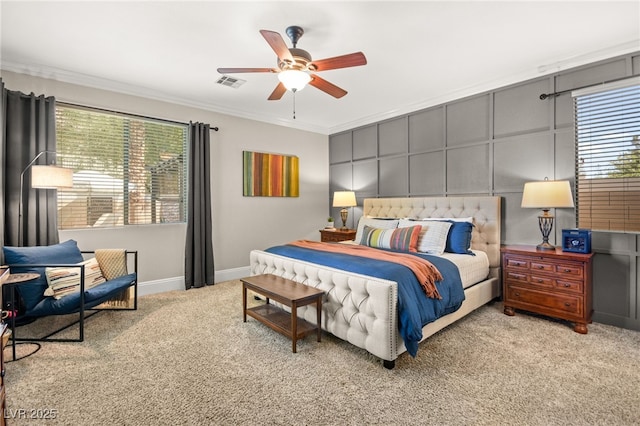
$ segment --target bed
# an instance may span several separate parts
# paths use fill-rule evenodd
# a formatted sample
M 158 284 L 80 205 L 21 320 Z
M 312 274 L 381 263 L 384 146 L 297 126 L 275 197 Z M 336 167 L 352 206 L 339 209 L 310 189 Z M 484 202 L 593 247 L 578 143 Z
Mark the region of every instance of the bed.
M 382 360 L 386 368 L 394 368 L 397 357 L 408 350 L 399 328 L 399 317 L 398 280 L 354 272 L 314 262 L 302 260 L 271 252 L 267 250 L 253 250 L 250 254 L 251 275 L 273 274 L 321 289 L 326 293 L 323 302 L 322 329 L 368 352 Z M 470 250 L 476 255 L 444 253 L 441 257 L 460 263 L 462 267 L 460 275 L 463 283 L 464 301 L 452 312 L 422 326 L 420 342 L 445 327 L 500 296 L 500 264 L 501 198 L 492 196 L 470 196 L 462 197 L 370 198 L 364 200 L 362 217 L 358 225 L 358 238 L 362 233 L 363 223 L 371 217 L 380 220 L 401 219 L 447 219 L 451 221 L 472 221 L 473 225 L 471 237 Z M 316 324 L 315 308 L 298 308 L 298 315 L 311 323 Z M 464 263 L 476 264 L 469 269 L 465 269 Z

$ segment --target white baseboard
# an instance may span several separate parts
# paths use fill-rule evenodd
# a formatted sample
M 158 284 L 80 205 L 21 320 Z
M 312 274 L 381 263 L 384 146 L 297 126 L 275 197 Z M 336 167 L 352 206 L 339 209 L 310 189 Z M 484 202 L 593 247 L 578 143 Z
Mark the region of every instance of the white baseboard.
M 239 279 L 250 275 L 250 266 L 243 267 L 230 269 L 225 270 L 215 271 L 215 283 Z
M 142 296 L 165 292 L 177 290 L 185 290 L 184 277 L 175 277 L 171 278 L 142 282 L 138 282 L 138 295 Z
M 173 277 L 164 279 L 142 282 L 138 283 L 138 295 L 142 296 L 165 292 L 179 290 L 185 290 L 184 277 Z M 241 278 L 250 275 L 250 266 L 244 267 L 215 271 L 215 282 L 217 283 Z

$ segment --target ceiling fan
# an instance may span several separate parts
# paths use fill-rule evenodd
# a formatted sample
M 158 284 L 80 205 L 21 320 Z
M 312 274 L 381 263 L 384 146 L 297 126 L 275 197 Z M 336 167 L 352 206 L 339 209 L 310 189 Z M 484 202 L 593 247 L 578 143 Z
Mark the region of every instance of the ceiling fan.
M 361 52 L 354 53 L 314 61 L 307 51 L 297 48 L 297 43 L 304 31 L 300 26 L 290 26 L 286 29 L 286 33 L 291 40 L 294 48 L 288 48 L 282 36 L 277 32 L 266 30 L 259 31 L 277 55 L 277 68 L 218 68 L 217 71 L 222 74 L 237 73 L 277 73 L 280 81 L 267 100 L 280 100 L 286 91 L 290 89 L 294 93 L 309 84 L 336 98 L 340 98 L 347 94 L 345 90 L 317 76 L 314 72 L 365 65 L 367 63 L 365 55 Z

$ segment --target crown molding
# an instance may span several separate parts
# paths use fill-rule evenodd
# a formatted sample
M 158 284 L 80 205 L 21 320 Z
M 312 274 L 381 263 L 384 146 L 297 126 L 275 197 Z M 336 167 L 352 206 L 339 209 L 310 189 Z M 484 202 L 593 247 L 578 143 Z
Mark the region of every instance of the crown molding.
M 565 60 L 539 66 L 534 69 L 530 69 L 523 72 L 462 88 L 453 92 L 423 100 L 417 103 L 407 105 L 378 114 L 366 117 L 330 128 L 329 135 L 334 134 L 415 112 L 446 103 L 497 89 L 521 82 L 558 73 L 573 68 L 632 53 L 640 53 L 640 39 L 635 39 L 628 42 L 584 54 L 576 55 Z
M 120 82 L 47 66 L 19 64 L 14 62 L 2 61 L 0 69 L 20 74 L 98 89 L 133 96 L 179 105 L 256 121 L 327 135 L 329 130 L 327 127 L 319 126 L 300 120 L 294 121 L 269 117 L 263 115 L 247 113 L 246 111 L 236 110 L 210 103 L 196 102 L 192 100 L 174 96 L 141 86 L 131 85 Z M 74 100 L 66 100 L 72 102 Z
M 265 116 L 222 106 L 211 103 L 195 102 L 191 100 L 174 96 L 141 86 L 130 85 L 111 80 L 41 65 L 28 65 L 3 61 L 0 68 L 12 72 L 73 84 L 180 105 L 251 120 L 327 135 L 338 133 L 425 109 L 463 98 L 483 93 L 517 83 L 557 73 L 569 69 L 611 58 L 640 51 L 640 39 L 635 39 L 628 42 L 583 54 L 576 55 L 561 61 L 541 65 L 534 69 L 530 69 L 523 72 L 473 85 L 439 96 L 432 97 L 419 102 L 392 109 L 331 127 L 318 126 L 301 120 L 290 120 Z

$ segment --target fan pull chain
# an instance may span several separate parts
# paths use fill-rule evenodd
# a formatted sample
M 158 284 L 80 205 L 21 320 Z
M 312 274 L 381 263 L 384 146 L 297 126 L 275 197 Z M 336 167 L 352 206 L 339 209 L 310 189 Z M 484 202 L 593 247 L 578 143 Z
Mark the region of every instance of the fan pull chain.
M 295 110 L 295 95 L 297 90 L 295 89 L 292 90 L 293 94 L 293 117 L 294 121 L 296 119 Z

